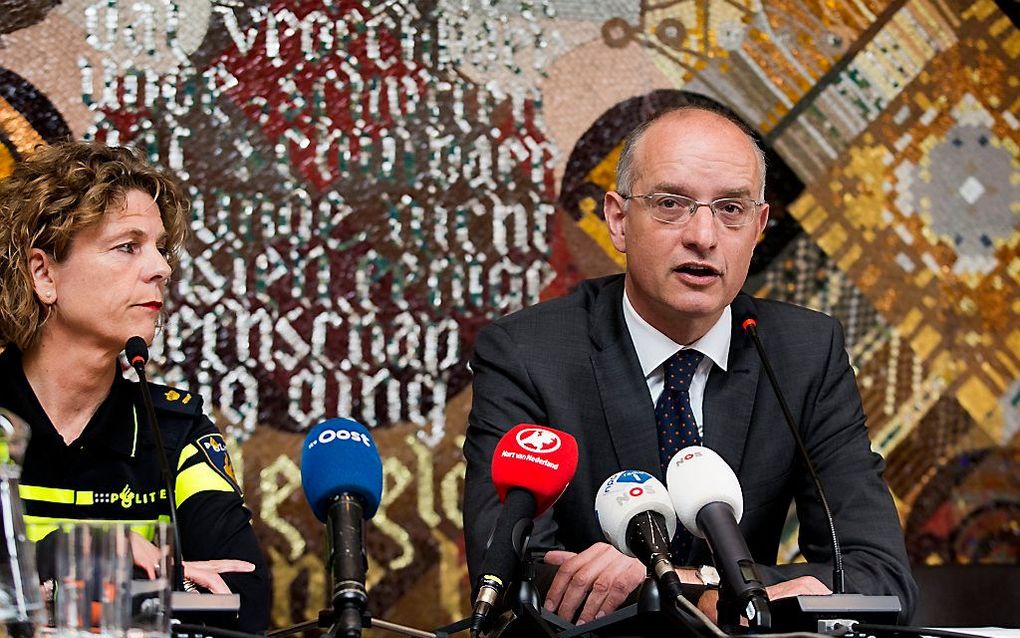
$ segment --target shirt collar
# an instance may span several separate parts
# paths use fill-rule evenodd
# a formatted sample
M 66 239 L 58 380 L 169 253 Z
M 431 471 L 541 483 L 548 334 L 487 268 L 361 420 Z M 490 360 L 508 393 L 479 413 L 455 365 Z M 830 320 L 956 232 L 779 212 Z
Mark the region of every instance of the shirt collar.
M 118 365 L 118 372 L 108 398 L 100 407 L 89 426 L 99 426 L 89 434 L 92 441 L 125 456 L 136 456 L 139 446 L 148 442 L 147 429 L 138 384 L 133 383 L 124 378 Z
M 646 378 L 667 359 L 685 346 L 678 344 L 643 319 L 633 307 L 625 290 L 623 296 L 623 315 L 644 374 Z M 687 346 L 702 353 L 721 369 L 726 372 L 731 338 L 731 309 L 728 304 L 717 321 L 704 336 Z

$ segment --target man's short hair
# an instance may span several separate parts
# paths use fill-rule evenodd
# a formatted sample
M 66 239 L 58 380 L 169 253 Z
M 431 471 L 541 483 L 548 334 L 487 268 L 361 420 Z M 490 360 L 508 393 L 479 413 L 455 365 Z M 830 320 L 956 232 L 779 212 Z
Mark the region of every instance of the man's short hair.
M 12 343 L 24 350 L 32 344 L 52 308 L 36 298 L 29 262 L 31 250 L 38 247 L 59 263 L 67 257 L 75 237 L 79 232 L 100 222 L 113 205 L 121 203 L 129 190 L 137 189 L 150 195 L 157 204 L 167 236 L 167 253 L 171 268 L 176 266 L 176 250 L 182 245 L 186 235 L 188 204 L 176 179 L 167 172 L 153 167 L 132 150 L 95 143 L 72 141 L 37 149 L 25 159 L 15 164 L 12 173 L 0 182 L 0 347 Z
M 759 161 L 759 177 L 762 191 L 757 196 L 764 197 L 766 170 L 765 154 L 758 141 L 758 134 L 732 112 L 706 101 L 697 102 L 669 107 L 656 112 L 632 130 L 625 139 L 624 144 L 617 166 L 616 177 L 617 191 L 623 195 L 632 195 L 633 184 L 636 179 L 634 161 L 635 149 L 647 130 L 655 123 L 666 116 L 689 111 L 700 111 L 714 114 L 732 123 L 747 136 Z

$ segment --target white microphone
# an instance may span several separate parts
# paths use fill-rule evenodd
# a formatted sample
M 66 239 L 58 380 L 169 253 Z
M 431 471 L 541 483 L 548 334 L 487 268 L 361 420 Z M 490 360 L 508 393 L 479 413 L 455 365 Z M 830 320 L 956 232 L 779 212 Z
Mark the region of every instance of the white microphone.
M 689 446 L 679 451 L 669 463 L 666 474 L 666 480 L 674 509 L 679 520 L 690 533 L 700 538 L 705 538 L 705 534 L 698 526 L 697 517 L 702 508 L 709 503 L 725 503 L 731 508 L 735 522 L 740 522 L 743 510 L 743 500 L 741 487 L 735 474 L 729 466 L 714 450 L 701 446 Z
M 671 499 L 679 519 L 691 533 L 707 541 L 720 575 L 721 585 L 719 604 L 719 617 L 723 623 L 736 625 L 740 614 L 746 615 L 752 627 L 767 628 L 772 624 L 765 588 L 738 524 L 743 512 L 743 499 L 738 479 L 727 463 L 713 450 L 700 446 L 690 446 L 681 450 L 671 459 L 666 474 Z
M 637 558 L 649 567 L 660 587 L 663 595 L 674 600 L 681 595 L 681 583 L 670 559 L 669 551 L 670 541 L 677 528 L 677 519 L 666 488 L 657 478 L 643 471 L 627 470 L 612 475 L 602 484 L 595 498 L 595 513 L 603 532 L 611 544 L 624 554 Z

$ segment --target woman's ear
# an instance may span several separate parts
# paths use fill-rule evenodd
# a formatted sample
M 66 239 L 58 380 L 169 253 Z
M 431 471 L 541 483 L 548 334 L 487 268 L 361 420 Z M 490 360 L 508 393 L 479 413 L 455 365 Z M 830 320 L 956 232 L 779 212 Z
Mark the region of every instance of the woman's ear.
M 31 248 L 29 255 L 28 263 L 33 282 L 33 287 L 37 296 L 43 304 L 49 305 L 56 302 L 57 294 L 54 273 L 54 259 L 44 251 L 38 248 Z

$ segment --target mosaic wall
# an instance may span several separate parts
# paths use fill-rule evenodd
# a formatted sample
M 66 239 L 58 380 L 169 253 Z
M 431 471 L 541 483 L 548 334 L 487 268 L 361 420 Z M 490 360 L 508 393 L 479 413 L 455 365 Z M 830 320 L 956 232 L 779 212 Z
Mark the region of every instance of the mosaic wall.
M 323 530 L 304 503 L 297 460 L 303 431 L 325 417 L 346 414 L 375 428 L 387 478 L 383 504 L 368 530 L 372 611 L 394 621 L 435 628 L 465 615 L 467 588 L 459 503 L 464 468 L 460 453 L 471 392 L 466 364 L 476 332 L 493 318 L 563 292 L 581 278 L 619 271 L 625 264 L 609 243 L 599 210 L 625 133 L 648 113 L 664 105 L 706 98 L 730 107 L 759 132 L 769 149 L 773 219 L 755 258 L 747 290 L 828 311 L 844 321 L 876 449 L 884 452 L 914 563 L 1020 562 L 1020 36 L 1010 0 L 855 0 L 843 3 L 740 0 L 546 0 L 298 1 L 216 0 L 0 0 L 0 176 L 38 144 L 69 136 L 137 146 L 186 181 L 193 204 L 192 236 L 173 284 L 171 318 L 154 349 L 155 375 L 201 392 L 229 437 L 274 575 L 274 625 L 311 618 L 325 602 Z

